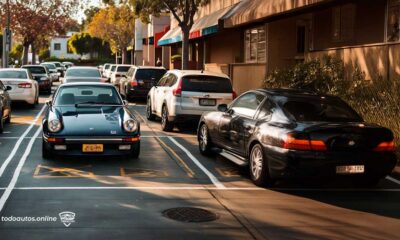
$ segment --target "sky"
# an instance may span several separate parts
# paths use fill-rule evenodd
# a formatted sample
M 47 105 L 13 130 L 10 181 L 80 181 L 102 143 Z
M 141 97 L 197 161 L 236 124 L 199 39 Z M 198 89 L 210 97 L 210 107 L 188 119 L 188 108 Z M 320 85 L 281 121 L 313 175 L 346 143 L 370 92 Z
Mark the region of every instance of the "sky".
M 84 17 L 84 10 L 86 9 L 80 9 L 74 18 L 77 20 L 81 23 L 81 22 Z M 101 0 L 91 0 L 87 1 L 89 2 L 87 6 L 87 7 L 94 6 L 100 6 L 101 4 Z

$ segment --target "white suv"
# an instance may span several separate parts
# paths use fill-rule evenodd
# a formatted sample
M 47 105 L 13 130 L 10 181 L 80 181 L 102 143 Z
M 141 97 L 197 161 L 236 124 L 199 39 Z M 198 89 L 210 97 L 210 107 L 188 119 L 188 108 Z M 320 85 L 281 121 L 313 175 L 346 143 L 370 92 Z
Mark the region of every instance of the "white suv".
M 110 79 L 110 84 L 111 82 L 114 86 L 118 86 L 119 88 L 120 80 L 123 76 L 124 77 L 132 66 L 133 65 L 117 65 L 115 69 L 115 71 L 111 72 Z
M 161 117 L 161 123 L 163 131 L 171 131 L 174 127 L 175 123 L 179 123 L 191 120 L 199 120 L 202 114 L 207 111 L 216 111 L 219 104 L 228 104 L 237 96 L 233 90 L 231 82 L 228 76 L 223 74 L 201 71 L 197 71 L 189 70 L 185 71 L 177 70 L 171 70 L 166 73 L 155 86 L 151 88 L 147 98 L 147 118 L 152 121 L 157 117 Z

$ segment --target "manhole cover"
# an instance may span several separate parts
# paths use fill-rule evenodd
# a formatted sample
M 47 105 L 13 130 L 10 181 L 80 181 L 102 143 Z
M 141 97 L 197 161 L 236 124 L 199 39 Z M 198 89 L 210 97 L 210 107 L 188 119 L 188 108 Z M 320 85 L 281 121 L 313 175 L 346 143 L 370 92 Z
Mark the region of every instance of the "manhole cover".
M 176 208 L 168 209 L 162 212 L 163 216 L 177 221 L 186 222 L 206 222 L 213 221 L 217 219 L 218 219 L 218 215 L 210 211 L 203 209 L 199 208 L 185 207 L 180 207 Z

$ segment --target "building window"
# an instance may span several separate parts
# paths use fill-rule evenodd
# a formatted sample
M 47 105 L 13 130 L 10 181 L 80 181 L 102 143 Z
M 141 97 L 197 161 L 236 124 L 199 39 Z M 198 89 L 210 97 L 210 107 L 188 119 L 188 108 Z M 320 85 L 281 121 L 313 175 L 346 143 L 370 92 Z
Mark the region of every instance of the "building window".
M 266 62 L 266 34 L 265 27 L 263 26 L 261 27 L 260 27 L 249 29 L 245 31 L 245 61 L 249 63 L 255 62 L 259 62 L 262 63 Z
M 54 43 L 54 50 L 58 51 L 61 50 L 61 44 L 59 43 Z
M 302 54 L 300 53 L 305 53 L 306 43 L 306 26 L 302 25 L 298 25 L 300 26 L 297 26 L 297 53 Z
M 390 0 L 388 3 L 387 27 L 387 41 L 391 42 L 398 41 L 400 40 L 400 30 L 399 26 L 400 18 L 400 0 Z
M 335 42 L 342 42 L 349 41 L 353 40 L 354 36 L 354 32 L 355 16 L 356 9 L 354 4 L 345 4 L 347 5 L 337 6 L 339 7 L 334 7 L 332 11 L 332 40 Z

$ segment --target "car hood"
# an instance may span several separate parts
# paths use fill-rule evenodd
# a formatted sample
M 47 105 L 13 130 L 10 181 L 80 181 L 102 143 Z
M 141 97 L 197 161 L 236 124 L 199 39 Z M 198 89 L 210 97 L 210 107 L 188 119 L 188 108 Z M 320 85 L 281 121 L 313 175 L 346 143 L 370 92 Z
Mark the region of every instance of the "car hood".
M 68 136 L 110 136 L 114 135 L 119 136 L 128 134 L 123 129 L 123 121 L 130 118 L 135 119 L 133 115 L 129 110 L 122 106 L 113 106 L 79 107 L 77 108 L 73 106 L 63 106 L 61 107 L 53 107 L 49 112 L 48 117 L 58 116 L 56 117 L 61 120 L 63 128 L 58 134 Z

